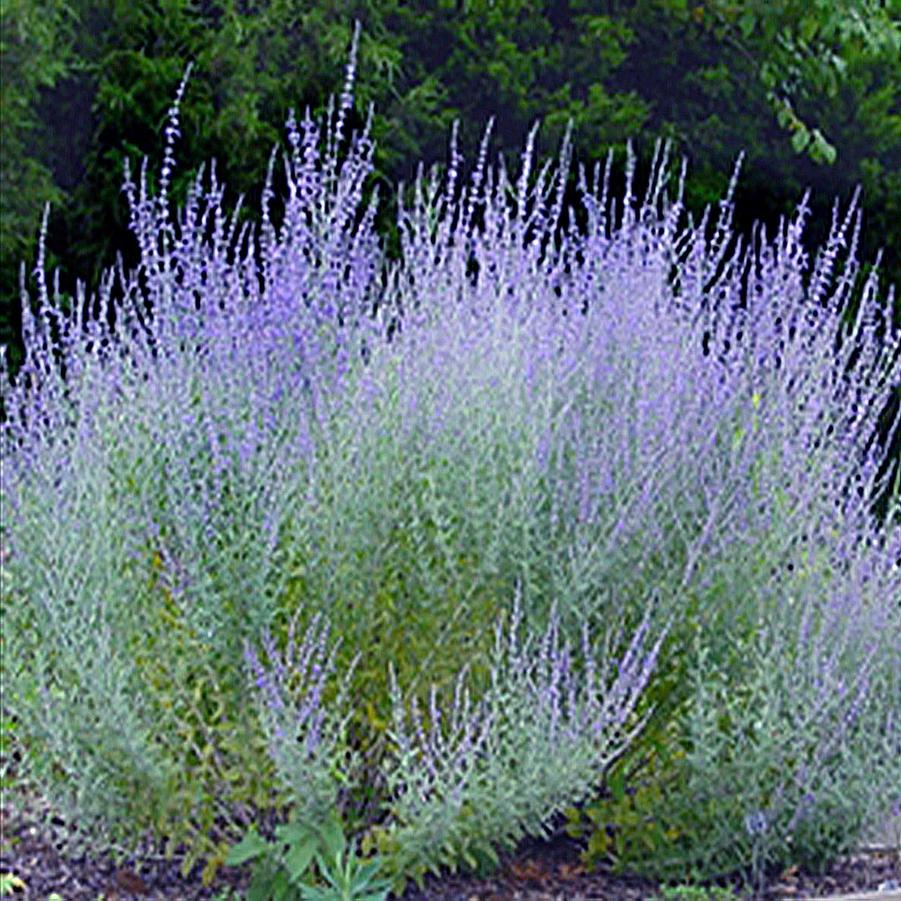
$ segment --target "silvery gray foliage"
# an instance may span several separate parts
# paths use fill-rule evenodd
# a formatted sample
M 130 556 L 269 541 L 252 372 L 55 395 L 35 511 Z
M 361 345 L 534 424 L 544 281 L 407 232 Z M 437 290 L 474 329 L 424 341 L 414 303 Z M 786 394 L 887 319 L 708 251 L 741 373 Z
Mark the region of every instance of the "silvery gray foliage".
M 741 644 L 742 663 L 730 673 L 699 640 L 693 655 L 691 697 L 684 719 L 687 754 L 675 771 L 671 793 L 654 814 L 664 828 L 681 830 L 691 821 L 694 832 L 644 869 L 676 879 L 696 868 L 712 877 L 742 869 L 759 889 L 765 871 L 795 862 L 820 866 L 853 849 L 863 833 L 885 818 L 901 786 L 901 731 L 897 729 L 898 699 L 901 694 L 901 654 L 896 641 L 900 617 L 885 600 L 901 597 L 901 580 L 888 568 L 871 572 L 861 580 L 860 570 L 843 579 L 819 570 L 812 551 L 796 573 L 783 581 L 779 603 L 760 603 L 761 621 L 751 637 Z M 823 591 L 838 583 L 845 590 L 823 605 Z M 696 810 L 712 811 L 699 825 Z M 901 547 L 896 541 L 891 553 L 897 555 Z
M 338 176 L 325 177 L 315 151 L 320 135 L 307 118 L 304 136 L 289 122 L 288 189 L 299 201 L 289 205 L 280 233 L 264 220 L 265 264 L 260 268 L 252 241 L 222 209 L 223 189 L 212 170 L 208 190 L 200 173 L 176 224 L 172 222 L 166 192 L 171 146 L 177 134 L 177 102 L 170 114 L 165 169 L 157 198 L 147 192 L 146 161 L 137 187 L 126 170 L 125 186 L 142 261 L 135 272 L 109 272 L 96 300 L 80 292 L 69 316 L 47 290 L 41 241 L 36 314 L 23 290 L 24 331 L 29 352 L 14 385 L 2 374 L 6 420 L 0 425 L 3 472 L 4 709 L 32 745 L 18 772 L 89 821 L 112 822 L 132 837 L 170 805 L 171 786 L 190 775 L 178 759 L 202 752 L 181 737 L 185 724 L 171 713 L 194 700 L 157 698 L 139 673 L 135 657 L 147 656 L 147 635 L 160 628 L 158 595 L 162 591 L 181 632 L 194 643 L 183 664 L 223 668 L 226 689 L 243 690 L 241 659 L 245 643 L 271 622 L 290 573 L 284 555 L 298 510 L 308 496 L 316 443 L 330 427 L 331 404 L 339 404 L 340 391 L 327 387 L 329 367 L 347 365 L 336 315 L 343 297 L 365 298 L 380 258 L 372 234 L 372 214 L 343 228 L 358 199 L 345 193 L 349 181 L 358 186 L 372 148 L 359 135 Z M 357 349 L 365 326 L 348 339 Z M 207 804 L 220 805 L 209 784 Z M 285 279 L 294 279 L 295 289 L 284 294 Z M 213 760 L 224 765 L 221 749 L 214 748 Z
M 291 622 L 284 654 L 279 652 L 271 635 L 266 630 L 262 642 L 268 666 L 263 663 L 250 643 L 244 653 L 263 713 L 263 723 L 269 742 L 269 752 L 275 762 L 279 777 L 299 807 L 295 814 L 306 822 L 323 822 L 335 810 L 344 775 L 353 773 L 355 765 L 354 756 L 347 746 L 347 682 L 353 670 L 353 663 L 345 673 L 336 696 L 326 705 L 324 697 L 328 682 L 335 672 L 335 644 L 329 649 L 329 628 L 317 614 L 309 625 L 301 643 L 296 641 L 296 618 Z
M 542 834 L 553 814 L 584 799 L 612 761 L 625 753 L 645 723 L 635 709 L 652 672 L 664 635 L 649 641 L 649 617 L 644 618 L 620 660 L 597 654 L 590 643 L 587 626 L 583 627 L 579 672 L 568 641 L 562 637 L 556 608 L 543 635 L 523 638 L 520 596 L 517 592 L 507 626 L 499 619 L 496 629 L 489 690 L 474 703 L 466 684 L 466 669 L 460 673 L 451 705 L 442 705 L 433 687 L 426 728 L 414 697 L 408 709 L 392 672 L 393 727 L 390 733 L 393 749 L 386 766 L 388 827 L 398 849 L 394 866 L 415 872 L 460 860 L 499 845 L 513 846 L 524 835 Z

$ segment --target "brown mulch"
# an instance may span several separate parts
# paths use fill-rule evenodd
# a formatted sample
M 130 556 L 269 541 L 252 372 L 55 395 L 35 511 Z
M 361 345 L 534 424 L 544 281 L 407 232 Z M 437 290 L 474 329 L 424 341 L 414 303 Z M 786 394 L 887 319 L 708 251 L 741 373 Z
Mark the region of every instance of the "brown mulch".
M 36 828 L 34 818 L 0 808 L 0 874 L 13 873 L 27 886 L 10 897 L 44 901 L 55 891 L 66 901 L 118 901 L 137 899 L 207 901 L 228 887 L 244 893 L 250 880 L 246 870 L 220 869 L 212 886 L 202 886 L 198 867 L 187 878 L 180 876 L 180 857 L 169 860 L 150 853 L 117 866 L 111 859 L 98 857 L 64 858 L 51 832 Z M 659 884 L 645 879 L 615 875 L 606 870 L 586 873 L 579 860 L 580 845 L 560 831 L 548 840 L 529 839 L 521 843 L 514 854 L 501 855 L 502 865 L 494 875 L 483 879 L 461 876 L 427 877 L 422 890 L 411 884 L 400 901 L 641 901 L 658 897 Z M 773 879 L 766 889 L 764 899 L 808 899 L 882 890 L 886 899 L 901 897 L 901 862 L 898 851 L 864 852 L 839 861 L 824 875 L 816 876 L 793 868 Z
M 179 871 L 185 856 L 177 854 L 167 860 L 161 849 L 146 843 L 142 845 L 137 855 L 118 863 L 110 856 L 64 854 L 64 838 L 70 834 L 65 823 L 58 819 L 42 822 L 39 814 L 47 811 L 45 804 L 31 802 L 24 811 L 5 806 L 0 809 L 0 874 L 11 873 L 25 884 L 9 897 L 45 901 L 54 891 L 65 901 L 122 901 L 129 899 L 143 899 L 191 901 L 207 901 L 228 887 L 244 892 L 249 884 L 249 873 L 222 867 L 213 886 L 203 887 L 200 864 L 185 877 Z

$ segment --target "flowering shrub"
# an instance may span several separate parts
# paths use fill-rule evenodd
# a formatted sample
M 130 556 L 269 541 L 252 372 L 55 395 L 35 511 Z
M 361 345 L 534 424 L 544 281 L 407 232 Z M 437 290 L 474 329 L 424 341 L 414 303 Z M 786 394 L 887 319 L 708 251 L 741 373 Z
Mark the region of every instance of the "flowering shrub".
M 667 195 L 668 155 L 658 156 L 642 204 L 634 199 L 634 160 L 619 213 L 608 195 L 610 168 L 578 179 L 588 225 L 580 231 L 563 203 L 570 143 L 565 141 L 556 177 L 532 176 L 533 130 L 516 184 L 487 164 L 487 133 L 469 186 L 461 186 L 455 131 L 443 192 L 436 172 L 398 197 L 403 260 L 388 264 L 371 229 L 377 197 L 359 209 L 373 154 L 368 125 L 345 145 L 354 55 L 343 96 L 330 115 L 324 156 L 317 126 L 289 118 L 283 223 L 272 224 L 273 164 L 265 183 L 262 234 L 238 233 L 215 177 L 198 180 L 176 224 L 166 202 L 179 116 L 173 108 L 157 196 L 125 174 L 132 226 L 142 254 L 138 271 L 110 273 L 97 300 L 81 297 L 68 313 L 50 298 L 40 257 L 38 312 L 24 304 L 28 357 L 14 385 L 4 376 L 3 507 L 4 713 L 13 716 L 22 755 L 19 775 L 91 829 L 97 843 L 129 846 L 145 833 L 185 845 L 213 871 L 249 816 L 293 806 L 311 818 L 337 806 L 402 881 L 434 867 L 490 859 L 496 846 L 544 829 L 552 814 L 598 795 L 591 848 L 655 873 L 749 871 L 798 857 L 818 859 L 848 845 L 897 784 L 901 522 L 874 523 L 868 509 L 882 471 L 874 419 L 901 375 L 899 345 L 871 274 L 851 327 L 841 319 L 853 279 L 858 217 L 841 279 L 831 277 L 853 217 L 840 222 L 810 275 L 800 242 L 805 206 L 774 240 L 732 247 L 730 191 L 715 225 L 682 223 L 682 202 Z M 609 803 L 595 788 L 626 776 L 630 785 Z
M 583 676 L 576 676 L 568 643 L 561 640 L 556 609 L 540 642 L 521 642 L 518 632 L 522 612 L 516 598 L 506 643 L 500 622 L 496 627 L 491 686 L 479 703 L 472 705 L 461 674 L 446 718 L 433 688 L 430 699 L 428 731 L 424 728 L 415 698 L 409 719 L 395 681 L 393 685 L 395 750 L 387 766 L 386 780 L 391 794 L 389 827 L 375 832 L 374 843 L 400 873 L 419 877 L 440 863 L 453 868 L 461 860 L 476 868 L 479 859 L 499 862 L 493 846 L 501 843 L 510 846 L 561 810 L 565 799 L 586 797 L 602 770 L 631 743 L 645 724 L 633 719 L 636 706 L 658 655 L 662 636 L 651 649 L 646 646 L 647 617 L 638 629 L 614 679 L 605 670 L 598 673 L 586 628 L 582 637 Z

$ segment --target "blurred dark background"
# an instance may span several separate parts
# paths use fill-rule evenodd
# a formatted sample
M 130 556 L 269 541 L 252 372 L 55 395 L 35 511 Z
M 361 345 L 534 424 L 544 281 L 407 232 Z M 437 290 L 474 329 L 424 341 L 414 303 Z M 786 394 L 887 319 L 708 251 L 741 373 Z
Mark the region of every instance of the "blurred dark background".
M 739 152 L 747 153 L 737 193 L 737 228 L 746 235 L 756 219 L 774 228 L 780 216 L 792 213 L 806 187 L 813 189 L 807 244 L 814 252 L 828 232 L 836 196 L 846 205 L 857 185 L 862 188 L 864 276 L 881 246 L 883 291 L 895 284 L 894 317 L 901 322 L 901 21 L 895 4 L 881 0 L 635 0 L 438 0 L 410 3 L 382 0 L 4 0 L 0 28 L 2 44 L 2 165 L 0 169 L 0 338 L 15 371 L 22 358 L 19 265 L 25 260 L 34 297 L 33 267 L 43 205 L 50 201 L 47 269 L 59 268 L 62 293 L 73 297 L 77 278 L 93 289 L 120 252 L 128 266 L 138 261 L 121 188 L 126 156 L 136 176 L 145 155 L 152 184 L 161 164 L 166 116 L 189 60 L 195 64 L 181 108 L 172 198 L 180 204 L 200 164 L 214 157 L 232 203 L 245 193 L 244 219 L 255 219 L 272 145 L 284 145 L 287 111 L 323 113 L 329 94 L 340 92 L 355 19 L 362 23 L 352 125 L 360 126 L 369 101 L 375 102 L 376 169 L 368 188 L 381 181 L 382 208 L 377 225 L 392 255 L 398 252 L 393 197 L 398 180 L 412 181 L 418 161 L 445 163 L 452 120 L 460 119 L 461 150 L 471 166 L 489 115 L 497 116 L 491 150 L 503 152 L 513 173 L 530 126 L 540 117 L 539 154 L 556 153 L 568 118 L 574 121 L 574 159 L 590 165 L 614 148 L 621 178 L 626 139 L 633 138 L 639 158 L 639 179 L 646 171 L 658 136 L 672 139 L 676 158 L 688 156 L 687 202 L 694 213 L 723 196 Z

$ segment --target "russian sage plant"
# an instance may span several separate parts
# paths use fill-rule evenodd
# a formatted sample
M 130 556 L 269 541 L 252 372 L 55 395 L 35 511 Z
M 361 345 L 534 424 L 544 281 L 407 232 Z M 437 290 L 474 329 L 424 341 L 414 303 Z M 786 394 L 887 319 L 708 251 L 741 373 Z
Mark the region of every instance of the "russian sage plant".
M 370 150 L 358 140 L 340 186 L 298 153 L 299 131 L 289 123 L 297 171 L 288 178 L 297 203 L 288 205 L 285 246 L 264 227 L 265 267 L 221 208 L 222 192 L 213 172 L 209 192 L 199 175 L 176 229 L 170 221 L 167 191 L 178 121 L 176 104 L 170 118 L 159 197 L 148 196 L 145 166 L 139 190 L 125 173 L 132 225 L 143 257 L 136 273 L 117 272 L 121 296 L 113 303 L 114 273 L 104 281 L 98 308 L 82 291 L 69 317 L 50 299 L 42 271 L 38 311 L 23 303 L 29 355 L 14 385 L 4 376 L 3 505 L 4 705 L 26 747 L 18 773 L 23 786 L 31 780 L 62 809 L 76 816 L 101 843 L 134 843 L 146 830 L 189 846 L 186 868 L 199 858 L 221 859 L 225 838 L 242 826 L 238 805 L 280 806 L 258 714 L 249 702 L 242 658 L 246 642 L 266 628 L 283 631 L 293 610 L 284 604 L 291 575 L 285 551 L 297 539 L 293 518 L 308 496 L 316 448 L 341 393 L 326 386 L 341 339 L 327 343 L 332 303 L 353 283 L 352 295 L 361 299 L 372 276 L 371 217 L 342 238 L 348 207 L 343 192 Z M 303 254 L 304 242 L 350 242 L 346 252 Z
M 269 754 L 274 761 L 280 778 L 291 787 L 292 796 L 304 806 L 294 814 L 312 822 L 327 820 L 336 807 L 344 771 L 352 768 L 353 762 L 343 759 L 348 752 L 344 728 L 347 724 L 326 711 L 343 711 L 346 705 L 345 695 L 348 672 L 336 696 L 325 705 L 327 682 L 334 672 L 334 648 L 327 652 L 329 629 L 316 618 L 299 646 L 296 641 L 294 620 L 289 628 L 285 656 L 280 654 L 268 630 L 264 631 L 263 644 L 267 657 L 265 666 L 250 644 L 244 652 L 259 696 L 264 725 L 269 742 Z
M 26 359 L 14 382 L 3 372 L 2 493 L 3 716 L 14 718 L 22 776 L 107 845 L 133 845 L 145 834 L 189 847 L 186 866 L 204 857 L 209 877 L 249 818 L 337 806 L 389 858 L 398 881 L 444 862 L 453 866 L 544 827 L 550 814 L 596 793 L 599 843 L 622 864 L 669 876 L 743 869 L 753 878 L 792 859 L 821 860 L 848 845 L 898 785 L 901 518 L 873 519 L 870 506 L 889 478 L 876 420 L 901 380 L 901 352 L 874 269 L 856 297 L 859 211 L 854 201 L 811 267 L 802 245 L 806 200 L 772 239 L 758 228 L 748 247 L 732 233 L 734 177 L 715 222 L 684 220 L 683 171 L 673 198 L 668 148 L 658 146 L 643 201 L 635 196 L 635 158 L 628 159 L 624 198 L 610 198 L 611 162 L 577 178 L 583 222 L 563 203 L 571 159 L 567 134 L 556 171 L 533 172 L 535 130 L 528 135 L 518 178 L 488 163 L 489 126 L 467 183 L 453 130 L 449 166 L 397 191 L 402 259 L 388 262 L 373 227 L 378 195 L 363 203 L 372 166 L 371 109 L 362 132 L 347 135 L 357 36 L 343 92 L 322 128 L 288 117 L 282 222 L 273 222 L 275 152 L 265 182 L 258 234 L 226 213 L 224 187 L 201 173 L 175 218 L 168 197 L 179 111 L 172 108 L 157 195 L 126 171 L 125 187 L 141 259 L 134 273 L 118 267 L 68 307 L 48 290 L 41 242 L 36 310 L 22 287 Z M 492 628 L 504 614 L 510 628 L 506 644 Z M 628 779 L 630 792 L 605 792 Z
M 496 628 L 490 689 L 474 703 L 461 671 L 451 705 L 443 707 L 434 688 L 430 697 L 429 724 L 425 728 L 415 697 L 408 711 L 396 683 L 392 680 L 393 711 L 392 752 L 387 762 L 387 825 L 376 832 L 375 845 L 388 856 L 397 872 L 420 880 L 427 868 L 438 874 L 441 864 L 455 869 L 459 860 L 473 867 L 487 860 L 497 863 L 497 846 L 513 847 L 525 835 L 543 834 L 549 820 L 567 805 L 583 799 L 606 767 L 626 750 L 644 725 L 635 715 L 636 705 L 654 667 L 663 636 L 648 642 L 648 618 L 644 620 L 623 657 L 616 662 L 602 655 L 600 671 L 585 627 L 580 644 L 584 675 L 575 673 L 569 643 L 561 637 L 555 608 L 548 628 L 538 641 L 519 635 L 522 613 L 517 594 L 506 632 L 500 620 Z

